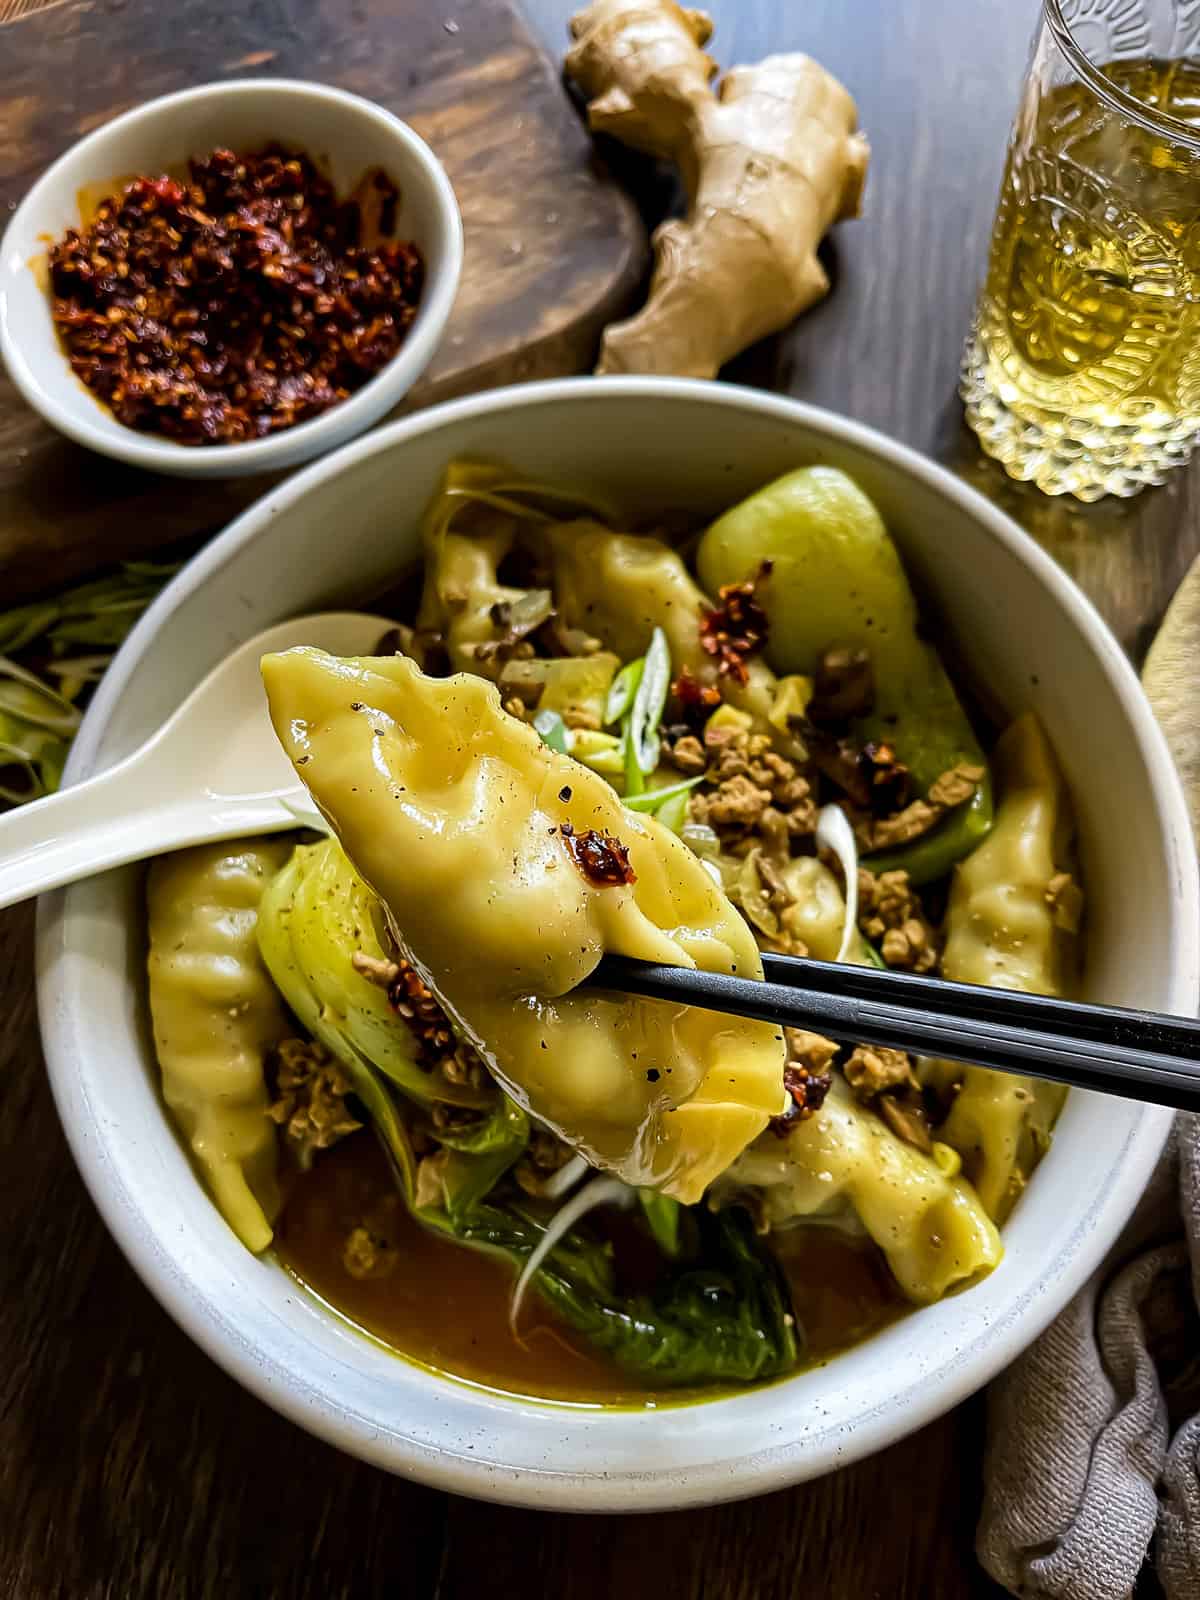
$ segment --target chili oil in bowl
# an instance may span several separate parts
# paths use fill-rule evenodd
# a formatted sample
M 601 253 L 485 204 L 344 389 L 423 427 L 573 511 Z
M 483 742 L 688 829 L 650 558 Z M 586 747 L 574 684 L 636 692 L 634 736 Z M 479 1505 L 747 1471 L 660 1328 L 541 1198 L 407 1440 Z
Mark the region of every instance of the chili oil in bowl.
M 406 123 L 369 101 L 330 86 L 285 80 L 247 80 L 183 90 L 126 113 L 79 141 L 35 184 L 13 217 L 0 248 L 0 353 L 22 396 L 54 426 L 83 445 L 135 465 L 182 476 L 231 477 L 289 467 L 346 442 L 399 403 L 429 362 L 453 304 L 463 257 L 461 222 L 450 184 L 434 154 Z M 131 276 L 146 293 L 128 293 Z

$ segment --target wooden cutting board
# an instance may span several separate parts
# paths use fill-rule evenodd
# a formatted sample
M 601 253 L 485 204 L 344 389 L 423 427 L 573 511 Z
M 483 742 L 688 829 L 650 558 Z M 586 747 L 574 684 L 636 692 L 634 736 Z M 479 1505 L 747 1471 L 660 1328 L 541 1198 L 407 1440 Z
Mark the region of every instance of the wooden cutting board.
M 0 0 L 0 225 L 39 172 L 82 134 L 136 103 L 199 82 L 256 75 L 303 77 L 333 83 L 373 99 L 411 121 L 445 163 L 463 211 L 467 248 L 460 293 L 440 349 L 406 409 L 502 383 L 587 370 L 604 323 L 623 311 L 636 293 L 646 265 L 645 237 L 635 208 L 595 161 L 590 142 L 552 65 L 508 0 L 174 0 Z M 11 603 L 112 561 L 217 529 L 275 478 L 208 484 L 147 474 L 74 446 L 43 424 L 0 372 L 0 604 Z

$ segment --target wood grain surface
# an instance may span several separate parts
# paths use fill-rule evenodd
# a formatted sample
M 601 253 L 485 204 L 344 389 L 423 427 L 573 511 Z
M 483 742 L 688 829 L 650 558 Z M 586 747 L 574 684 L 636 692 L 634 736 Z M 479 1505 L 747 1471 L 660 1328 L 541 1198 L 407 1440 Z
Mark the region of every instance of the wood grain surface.
M 83 133 L 139 102 L 188 85 L 256 75 L 304 77 L 329 82 L 369 97 L 404 116 L 435 148 L 454 184 L 465 223 L 466 251 L 459 295 L 440 350 L 403 409 L 510 381 L 573 372 L 590 364 L 603 324 L 631 300 L 646 268 L 646 242 L 635 207 L 593 158 L 590 143 L 562 91 L 558 73 L 507 0 L 251 0 L 231 6 L 219 0 L 71 0 L 36 15 L 24 11 L 0 26 L 0 223 L 43 168 Z M 94 455 L 60 437 L 23 404 L 7 378 L 0 374 L 0 596 L 15 599 L 124 555 L 139 554 L 185 536 L 215 530 L 275 480 L 266 477 L 212 484 L 164 478 Z
M 222 1596 L 399 1596 L 422 1600 L 554 1595 L 561 1600 L 974 1600 L 1001 1593 L 982 1576 L 971 1553 L 982 1447 L 982 1401 L 976 1400 L 889 1451 L 820 1481 L 739 1506 L 644 1518 L 575 1518 L 478 1506 L 385 1477 L 318 1444 L 250 1399 L 194 1349 L 139 1285 L 96 1217 L 70 1161 L 42 1074 L 33 1025 L 28 912 L 15 912 L 0 928 L 0 1325 L 0 1600 Z M 780 389 L 870 422 L 949 463 L 1005 506 L 1081 581 L 1129 649 L 1139 652 L 1200 540 L 1194 473 L 1128 504 L 1084 508 L 1027 494 L 979 459 L 953 394 L 957 362 L 984 256 L 1005 144 L 1036 0 L 991 7 L 954 0 L 710 0 L 719 28 L 712 48 L 724 63 L 791 48 L 814 53 L 854 91 L 874 149 L 863 220 L 843 227 L 825 253 L 835 290 L 788 334 L 747 355 L 731 377 Z M 572 0 L 526 0 L 548 48 L 561 49 Z M 657 173 L 624 163 L 650 219 L 669 191 Z M 280 37 L 291 37 L 305 0 L 276 0 Z M 429 3 L 445 20 L 494 9 Z M 128 82 L 129 99 L 155 85 Z

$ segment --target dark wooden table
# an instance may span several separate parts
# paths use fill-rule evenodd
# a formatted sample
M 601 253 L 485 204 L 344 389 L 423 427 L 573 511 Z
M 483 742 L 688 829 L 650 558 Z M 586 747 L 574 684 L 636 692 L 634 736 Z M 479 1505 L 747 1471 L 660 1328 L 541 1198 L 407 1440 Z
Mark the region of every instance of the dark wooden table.
M 28 954 L 0 975 L 0 1144 L 0 1600 L 222 1596 L 375 1596 L 476 1600 L 481 1595 L 637 1600 L 954 1600 L 1000 1593 L 981 1576 L 971 1552 L 982 1448 L 981 1402 L 975 1401 L 878 1457 L 815 1483 L 744 1505 L 664 1516 L 581 1518 L 504 1510 L 436 1494 L 353 1462 L 296 1430 L 238 1389 L 186 1340 L 139 1284 L 98 1221 L 70 1162 L 37 1061 L 5 1049 L 32 1008 Z M 714 50 L 724 64 L 790 48 L 814 53 L 854 91 L 874 148 L 864 219 L 841 229 L 827 254 L 835 292 L 785 337 L 745 357 L 733 376 L 845 411 L 947 461 L 1013 512 L 1088 590 L 1129 650 L 1140 652 L 1200 540 L 1193 473 L 1131 503 L 1085 508 L 1023 492 L 978 458 L 953 395 L 957 360 L 985 250 L 996 186 L 1035 9 L 1034 0 L 993 6 L 938 0 L 710 0 L 719 25 Z M 561 50 L 572 0 L 525 0 L 550 49 Z M 302 25 L 306 0 L 269 0 L 283 27 Z M 650 213 L 667 191 L 648 174 L 643 200 Z

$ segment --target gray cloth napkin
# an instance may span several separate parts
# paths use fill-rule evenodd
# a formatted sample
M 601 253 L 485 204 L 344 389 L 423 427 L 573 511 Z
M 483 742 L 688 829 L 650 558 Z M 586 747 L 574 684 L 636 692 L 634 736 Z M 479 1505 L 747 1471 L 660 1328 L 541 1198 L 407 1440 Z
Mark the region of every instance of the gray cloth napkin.
M 989 1574 L 1023 1600 L 1120 1600 L 1131 1595 L 1144 1562 L 1152 1561 L 1168 1600 L 1200 1600 L 1200 1166 L 1200 1116 L 1180 1115 L 1155 1175 L 1133 1217 L 1105 1263 L 1042 1337 L 992 1385 L 988 1398 L 988 1441 L 984 1465 L 984 1499 L 977 1539 L 978 1556 Z M 1200 697 L 1193 688 L 1200 665 L 1200 568 L 1197 561 L 1178 592 L 1148 659 L 1143 679 L 1189 792 L 1194 825 L 1200 835 Z

